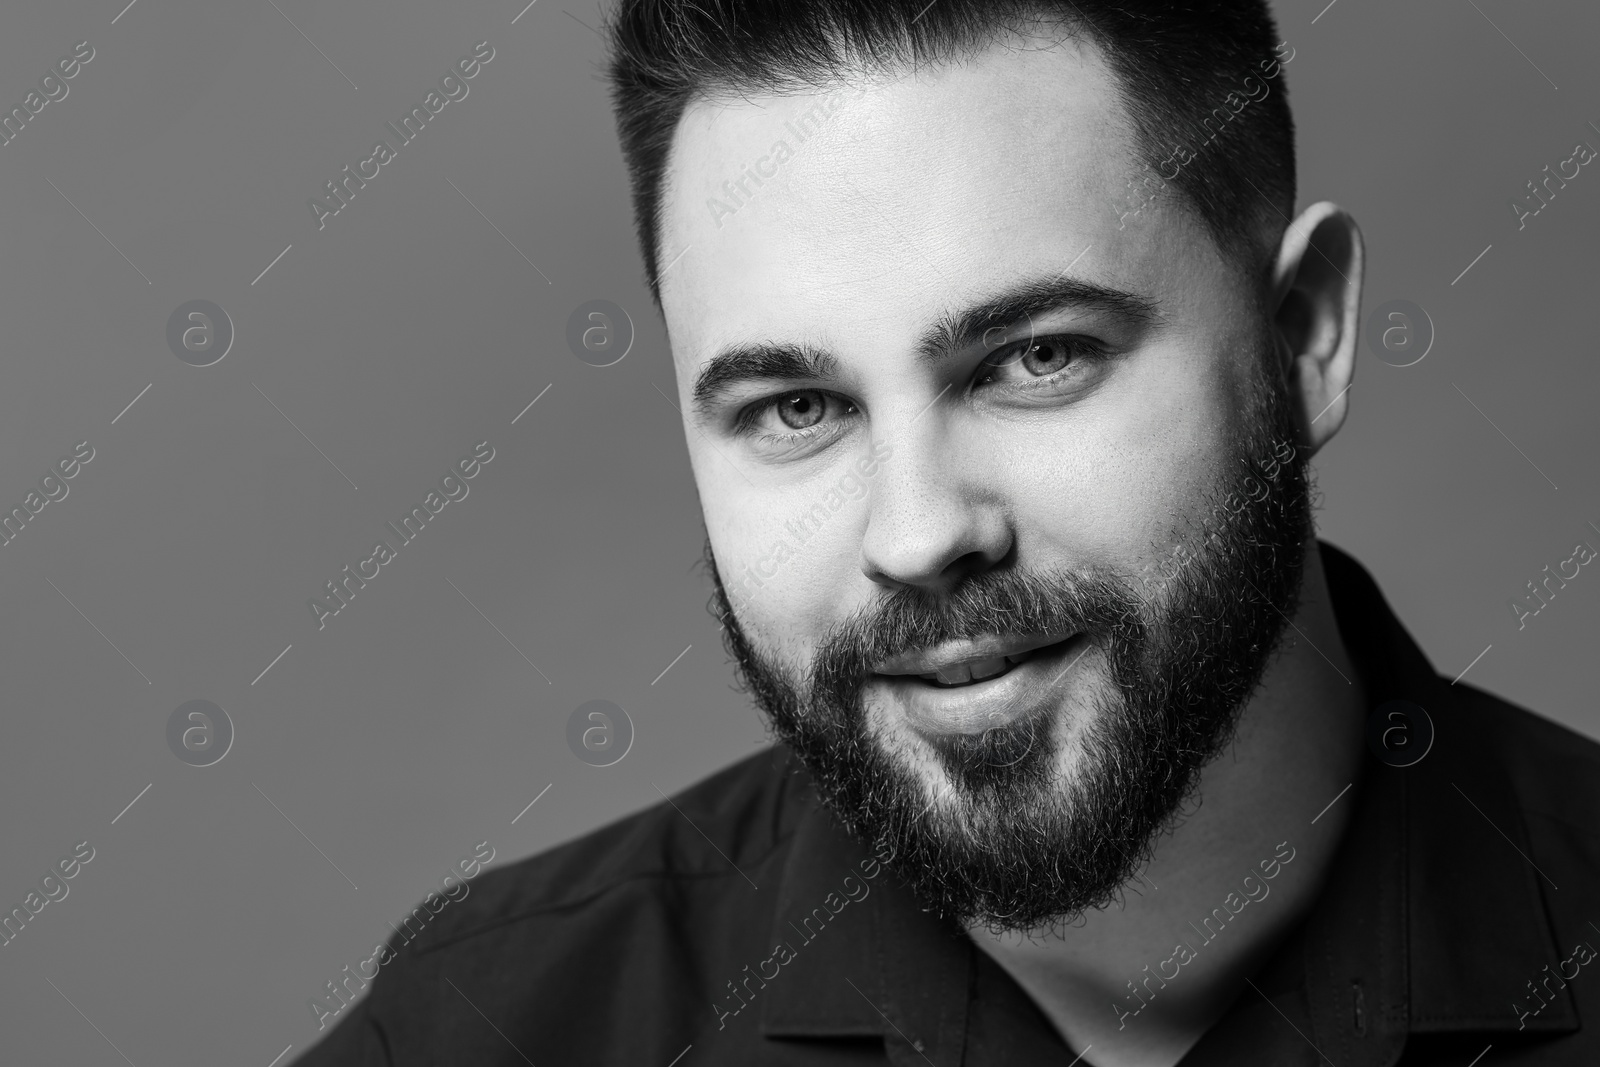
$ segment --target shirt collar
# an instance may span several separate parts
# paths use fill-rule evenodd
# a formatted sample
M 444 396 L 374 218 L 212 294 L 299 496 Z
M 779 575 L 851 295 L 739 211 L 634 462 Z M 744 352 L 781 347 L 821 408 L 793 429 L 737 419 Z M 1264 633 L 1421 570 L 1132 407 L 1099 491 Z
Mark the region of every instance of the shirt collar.
M 1580 1028 L 1571 992 L 1562 987 L 1540 1014 L 1523 1021 L 1507 996 L 1559 955 L 1513 784 L 1488 743 L 1488 726 L 1433 669 L 1360 564 L 1325 542 L 1320 548 L 1342 639 L 1360 673 L 1370 708 L 1402 699 L 1425 708 L 1435 734 L 1425 757 L 1407 768 L 1390 767 L 1370 754 L 1351 802 L 1357 805 L 1330 876 L 1303 930 L 1307 997 L 1317 1049 L 1350 1067 L 1395 1063 L 1410 1033 L 1528 1031 L 1554 1036 Z M 771 926 L 774 947 L 787 944 L 793 956 L 767 991 L 760 1028 L 766 1037 L 883 1037 L 897 1060 L 957 1065 L 964 1045 L 973 946 L 963 931 L 926 913 L 907 889 L 885 873 L 867 878 L 873 860 L 807 789 L 794 791 L 807 807 L 796 830 Z
M 960 928 L 923 911 L 919 901 L 848 834 L 811 794 L 786 863 L 771 930 L 772 942 L 788 946 L 793 955 L 780 980 L 773 981 L 762 1010 L 761 1032 L 772 1038 L 883 1037 L 893 1057 L 944 1066 L 960 1063 L 965 1040 L 972 944 Z
M 1418 763 L 1398 769 L 1369 757 L 1366 772 L 1377 800 L 1346 836 L 1371 835 L 1397 850 L 1367 911 L 1377 937 L 1339 937 L 1353 966 L 1359 956 L 1367 972 L 1401 969 L 1396 945 L 1404 944 L 1405 1008 L 1398 1016 L 1412 1033 L 1517 1031 L 1521 1023 L 1509 995 L 1521 987 L 1517 976 L 1535 977 L 1550 960 L 1560 959 L 1516 791 L 1491 742 L 1494 723 L 1485 722 L 1453 685 L 1440 677 L 1390 609 L 1369 574 L 1348 555 L 1324 543 L 1322 555 L 1341 636 L 1362 675 L 1370 709 L 1399 698 L 1423 707 L 1433 726 L 1432 746 Z M 1550 1034 L 1573 1032 L 1580 1027 L 1572 995 L 1564 987 L 1539 1015 L 1526 1021 L 1526 1030 Z M 1348 998 L 1324 982 L 1323 1005 Z M 1404 910 L 1380 900 L 1391 892 Z M 1329 891 L 1350 880 L 1338 872 Z M 1400 1013 L 1400 1002 L 1392 997 L 1385 1008 Z M 1404 941 L 1390 940 L 1403 930 Z

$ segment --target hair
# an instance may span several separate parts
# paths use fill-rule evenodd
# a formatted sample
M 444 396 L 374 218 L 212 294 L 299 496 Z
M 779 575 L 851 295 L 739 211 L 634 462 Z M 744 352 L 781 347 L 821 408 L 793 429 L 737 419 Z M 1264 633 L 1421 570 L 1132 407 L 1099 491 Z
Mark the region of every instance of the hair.
M 1283 86 L 1271 92 L 1277 34 L 1264 0 L 735 0 L 621 0 L 604 27 L 610 57 L 607 72 L 649 289 L 660 308 L 659 244 L 665 171 L 677 122 L 690 102 L 729 94 L 816 92 L 866 75 L 894 73 L 973 54 L 1030 24 L 1049 22 L 1102 48 L 1133 124 L 1136 148 L 1147 168 L 1172 162 L 1180 145 L 1194 154 L 1174 175 L 1161 173 L 1200 216 L 1224 256 L 1252 271 L 1259 270 L 1295 206 L 1294 126 Z M 1269 88 L 1261 99 L 1245 83 L 1250 77 Z

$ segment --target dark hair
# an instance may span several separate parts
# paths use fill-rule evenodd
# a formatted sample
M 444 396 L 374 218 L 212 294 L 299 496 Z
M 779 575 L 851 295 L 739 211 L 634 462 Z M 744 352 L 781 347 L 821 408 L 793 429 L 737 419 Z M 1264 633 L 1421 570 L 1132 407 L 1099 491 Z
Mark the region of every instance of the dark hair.
M 1175 0 L 771 0 L 622 0 L 606 23 L 612 100 L 633 196 L 635 222 L 652 296 L 659 307 L 659 242 L 664 172 L 677 123 L 690 101 L 714 95 L 823 89 L 865 72 L 892 72 L 974 53 L 1011 31 L 1044 21 L 1100 45 L 1117 79 L 1151 186 L 1169 180 L 1199 213 L 1220 249 L 1233 260 L 1255 269 L 1293 210 L 1295 193 L 1293 125 L 1283 85 L 1270 91 L 1280 72 L 1275 26 L 1263 0 L 1188 2 Z

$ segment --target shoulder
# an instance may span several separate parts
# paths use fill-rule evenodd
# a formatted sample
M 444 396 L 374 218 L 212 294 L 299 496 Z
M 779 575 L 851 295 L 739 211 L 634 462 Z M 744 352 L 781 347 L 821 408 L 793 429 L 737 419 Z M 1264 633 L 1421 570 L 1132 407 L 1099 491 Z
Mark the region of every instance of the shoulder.
M 676 1035 L 708 1014 L 700 991 L 706 974 L 734 976 L 764 942 L 795 829 L 814 798 L 809 781 L 787 748 L 767 748 L 663 801 L 550 850 L 474 877 L 467 895 L 443 908 L 414 940 L 391 940 L 392 954 L 373 984 L 361 1022 L 387 1049 L 408 1051 L 393 1062 L 503 1062 L 502 1039 L 517 1048 L 589 1049 L 595 1062 L 667 1061 Z M 635 1025 L 595 1029 L 592 1020 L 626 1015 Z
M 1600 836 L 1595 827 L 1595 816 L 1600 813 L 1600 743 L 1537 713 L 1465 683 L 1456 684 L 1458 707 L 1467 720 L 1466 725 L 1491 749 L 1508 772 L 1525 813 L 1568 824 L 1600 850 Z
M 557 913 L 569 918 L 614 896 L 656 892 L 667 884 L 701 882 L 709 889 L 731 881 L 742 884 L 739 870 L 763 867 L 793 833 L 793 792 L 807 789 L 809 781 L 785 748 L 763 750 L 648 808 L 541 853 L 482 874 L 471 882 L 470 896 L 446 911 L 416 946 L 423 954 L 522 919 Z

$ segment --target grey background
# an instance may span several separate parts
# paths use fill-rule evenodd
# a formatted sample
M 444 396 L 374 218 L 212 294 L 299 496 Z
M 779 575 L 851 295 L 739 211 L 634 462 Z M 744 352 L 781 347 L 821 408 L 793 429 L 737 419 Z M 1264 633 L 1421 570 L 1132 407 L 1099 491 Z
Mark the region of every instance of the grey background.
M 0 15 L 0 102 L 10 108 L 81 38 L 97 55 L 1 156 L 0 503 L 10 506 L 81 439 L 97 456 L 0 556 L 5 743 L 0 750 L 0 902 L 9 910 L 71 845 L 87 838 L 97 856 L 0 956 L 0 1059 L 33 1064 L 243 1064 L 289 1063 L 319 1037 L 307 1001 L 485 838 L 502 866 L 639 808 L 751 752 L 765 732 L 731 683 L 697 568 L 702 538 L 663 333 L 643 287 L 590 5 L 354 3 L 76 0 L 9 4 Z M 1368 239 L 1367 309 L 1401 297 L 1429 310 L 1438 338 L 1423 363 L 1396 370 L 1363 350 L 1348 425 L 1318 462 L 1322 534 L 1364 561 L 1440 671 L 1467 679 L 1599 737 L 1593 690 L 1600 584 L 1589 568 L 1520 633 L 1506 601 L 1600 523 L 1594 310 L 1600 170 L 1590 165 L 1519 233 L 1506 200 L 1581 139 L 1600 147 L 1595 5 L 1298 0 L 1277 4 L 1300 140 L 1301 204 L 1332 197 L 1356 213 Z M 484 437 L 498 452 L 472 486 L 320 633 L 305 602 Z M 497 53 L 470 85 L 320 233 L 305 201 L 369 147 L 475 43 L 487 39 Z M 576 360 L 564 344 L 568 313 L 596 297 L 628 308 L 639 334 L 627 359 L 603 369 Z M 168 313 L 197 297 L 224 306 L 238 331 L 231 353 L 207 369 L 180 363 L 164 343 Z M 165 745 L 166 718 L 189 699 L 214 700 L 234 721 L 234 749 L 214 767 L 186 766 Z M 565 743 L 568 714 L 597 697 L 625 707 L 636 731 L 628 757 L 604 769 L 578 761 Z

